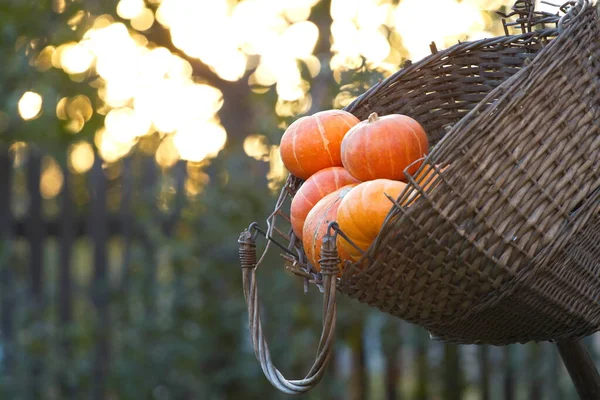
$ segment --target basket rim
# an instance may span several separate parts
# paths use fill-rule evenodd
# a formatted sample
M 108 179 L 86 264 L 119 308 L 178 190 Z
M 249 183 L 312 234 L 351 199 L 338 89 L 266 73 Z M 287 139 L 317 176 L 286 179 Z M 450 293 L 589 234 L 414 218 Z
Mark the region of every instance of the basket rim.
M 409 60 L 397 71 L 385 79 L 381 80 L 372 86 L 346 106 L 342 110 L 352 113 L 360 106 L 366 105 L 368 111 L 368 101 L 382 85 L 394 85 L 396 81 L 416 70 L 426 67 L 444 58 L 466 52 L 476 48 L 508 45 L 519 42 L 526 44 L 534 39 L 549 39 L 549 43 L 526 65 L 513 76 L 491 91 L 486 98 L 492 93 L 504 88 L 506 84 L 522 73 L 526 73 L 536 60 L 552 46 L 557 38 L 566 30 L 562 23 L 566 17 L 570 17 L 568 9 L 565 15 L 556 15 L 556 20 L 545 21 L 545 24 L 556 23 L 556 28 L 543 28 L 520 34 L 512 34 L 457 43 L 445 49 L 436 51 L 414 63 Z M 372 258 L 371 252 L 381 238 L 381 229 L 380 233 L 358 261 L 354 262 L 348 261 L 341 275 L 335 278 L 338 283 L 350 276 L 360 276 L 373 271 L 370 264 L 365 268 L 359 268 L 368 258 Z M 267 219 L 267 226 L 274 226 L 277 218 L 277 212 L 285 202 L 286 194 L 293 196 L 304 181 L 290 173 L 280 192 L 275 211 Z M 300 265 L 309 268 L 296 274 L 321 288 L 322 278 L 318 272 L 303 263 L 300 256 L 293 255 L 295 266 Z M 445 143 L 452 136 L 450 131 L 423 160 L 423 165 L 437 156 L 440 149 L 439 145 Z M 452 127 L 451 131 L 455 131 L 457 127 L 471 118 L 473 112 L 480 108 L 485 99 Z M 267 244 L 258 263 L 260 265 L 271 244 L 273 237 L 268 237 Z M 382 227 L 384 229 L 395 208 L 392 204 Z M 580 5 L 590 5 L 590 0 L 576 0 L 570 3 L 576 3 Z M 399 200 L 413 189 L 408 185 L 400 195 Z M 422 165 L 414 175 L 417 176 L 423 167 Z M 294 267 L 290 270 L 294 273 Z
M 573 222 L 563 224 L 559 231 L 564 234 L 557 234 L 553 240 L 545 245 L 528 264 L 532 268 L 523 268 L 515 273 L 507 271 L 507 279 L 497 288 L 482 296 L 476 305 L 470 308 L 464 313 L 449 318 L 440 326 L 468 320 L 470 316 L 487 308 L 494 302 L 498 300 L 498 292 L 502 298 L 512 294 L 517 288 L 528 284 L 537 274 L 544 263 L 564 247 L 578 230 L 592 215 L 593 207 L 586 207 L 582 206 L 578 213 L 579 218 Z M 451 147 L 460 141 L 460 132 L 469 128 L 478 121 L 474 116 L 488 99 L 503 94 L 510 85 L 523 74 L 528 74 L 529 70 L 535 67 L 535 60 L 544 56 L 567 39 L 561 39 L 580 26 L 572 23 L 584 13 L 580 12 L 560 31 L 558 37 L 541 50 L 530 64 L 523 67 L 520 71 L 493 90 L 472 110 L 456 124 L 451 129 L 434 150 L 424 157 L 422 166 L 413 175 L 417 177 L 426 164 L 433 165 L 444 161 L 437 158 L 446 147 Z M 392 206 L 379 234 L 360 260 L 351 264 L 356 267 L 346 275 L 346 269 L 342 278 L 348 277 L 358 277 L 368 275 L 373 272 L 372 264 L 368 263 L 366 258 L 370 257 L 375 258 L 372 253 L 382 239 L 381 233 L 388 224 L 389 220 L 399 213 L 394 206 Z M 416 189 L 409 184 L 398 197 L 397 203 L 402 204 Z M 584 205 L 597 204 L 600 200 L 600 190 L 596 190 L 586 201 Z M 592 7 L 590 0 L 582 0 L 579 4 L 583 5 L 582 11 L 587 7 Z M 467 343 L 457 338 L 444 338 L 445 341 L 456 343 Z M 600 8 L 595 17 L 596 22 L 600 23 Z M 417 187 L 421 186 L 419 182 L 413 182 Z M 359 268 L 362 264 L 366 268 Z M 413 176 L 408 179 L 413 181 Z
M 489 100 L 504 92 L 511 85 L 514 80 L 519 79 L 521 75 L 529 73 L 530 69 L 534 67 L 537 60 L 555 47 L 560 41 L 553 40 L 538 53 L 530 63 L 490 92 L 478 105 L 454 125 L 450 129 L 430 153 L 423 157 L 421 167 L 412 175 L 405 171 L 410 180 L 419 175 L 427 165 L 434 165 L 443 161 L 438 159 L 445 148 L 454 144 L 460 140 L 458 133 L 463 129 L 467 129 L 477 122 L 473 115 L 480 111 L 484 104 Z M 502 45 L 512 43 L 516 41 L 553 36 L 562 37 L 573 28 L 570 24 L 574 20 L 569 20 L 569 26 L 563 29 L 559 28 L 545 29 L 523 34 L 460 43 L 438 53 L 427 56 L 419 62 L 397 72 L 388 78 L 398 79 L 416 69 L 430 64 L 446 56 L 450 56 L 460 51 L 467 51 L 474 47 L 484 45 Z M 372 96 L 374 91 L 380 86 L 387 83 L 387 79 L 373 86 L 365 94 L 370 93 L 364 100 L 360 96 L 352 104 L 352 109 L 346 111 L 352 112 L 358 105 L 359 101 L 365 101 Z M 397 198 L 400 205 L 415 191 L 410 182 Z M 381 240 L 381 235 L 378 235 L 369 248 L 365 251 L 365 255 L 352 265 L 361 264 L 370 254 L 372 250 Z M 395 207 L 392 205 L 379 233 L 385 228 L 389 221 L 394 215 Z M 360 276 L 371 268 L 366 268 L 352 274 L 352 276 Z M 581 5 L 590 5 L 590 0 L 578 0 Z M 565 14 L 557 22 L 559 23 L 571 15 Z M 419 182 L 415 181 L 416 187 L 420 186 Z M 573 18 L 579 17 L 582 13 L 580 13 Z M 443 53 L 443 57 L 436 57 Z
M 520 34 L 507 35 L 481 39 L 470 41 L 459 42 L 445 49 L 440 50 L 428 55 L 414 63 L 410 60 L 406 60 L 403 66 L 397 71 L 388 77 L 377 82 L 346 106 L 342 110 L 352 113 L 365 102 L 369 100 L 381 86 L 393 85 L 395 81 L 414 71 L 424 67 L 427 67 L 443 58 L 453 56 L 459 53 L 463 53 L 475 48 L 497 46 L 512 44 L 520 41 L 526 43 L 534 39 L 558 36 L 559 32 L 559 27 L 554 28 L 547 28 Z

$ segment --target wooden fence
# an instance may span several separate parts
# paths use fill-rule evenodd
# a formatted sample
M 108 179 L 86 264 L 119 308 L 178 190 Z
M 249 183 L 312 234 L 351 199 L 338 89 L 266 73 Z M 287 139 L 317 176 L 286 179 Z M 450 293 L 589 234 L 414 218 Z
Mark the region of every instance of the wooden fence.
M 63 169 L 63 191 L 48 205 L 40 190 L 42 171 L 42 154 L 29 150 L 25 167 L 15 170 L 13 156 L 5 149 L 0 154 L 0 352 L 1 359 L 0 394 L 4 398 L 91 398 L 99 400 L 118 397 L 108 389 L 111 370 L 115 367 L 112 356 L 119 347 L 119 336 L 127 321 L 119 310 L 111 310 L 111 301 L 117 296 L 127 296 L 138 275 L 132 274 L 133 242 L 139 242 L 148 267 L 142 275 L 141 287 L 143 308 L 152 308 L 155 297 L 156 261 L 148 226 L 138 223 L 132 211 L 137 206 L 135 198 L 154 195 L 161 173 L 150 156 L 136 161 L 129 159 L 122 163 L 118 180 L 108 180 L 99 160 L 83 177 Z M 345 339 L 347 332 L 338 332 L 339 346 L 332 368 L 333 379 L 347 382 L 348 394 L 339 398 L 424 399 L 560 399 L 575 398 L 575 393 L 554 346 L 548 343 L 502 347 L 445 345 L 429 340 L 425 331 L 414 326 L 396 321 L 391 324 L 388 317 L 373 311 L 368 324 L 361 324 L 358 344 Z M 167 236 L 171 235 L 185 205 L 186 165 L 179 163 L 167 172 L 175 194 L 166 212 L 152 209 L 154 227 Z M 79 317 L 91 320 L 91 342 L 85 358 L 90 363 L 74 376 L 73 369 L 75 347 L 82 346 L 71 332 Z M 120 242 L 118 261 L 111 259 L 111 240 L 117 236 Z M 586 341 L 597 361 L 596 336 Z M 87 272 L 88 284 L 81 285 L 77 276 Z M 118 192 L 118 206 L 111 205 L 109 196 Z M 76 299 L 89 299 L 89 306 L 78 307 Z M 83 206 L 76 204 L 78 196 L 88 197 Z M 83 394 L 81 381 L 90 382 Z M 188 398 L 204 398 L 196 392 Z M 264 393 L 275 393 L 267 386 Z

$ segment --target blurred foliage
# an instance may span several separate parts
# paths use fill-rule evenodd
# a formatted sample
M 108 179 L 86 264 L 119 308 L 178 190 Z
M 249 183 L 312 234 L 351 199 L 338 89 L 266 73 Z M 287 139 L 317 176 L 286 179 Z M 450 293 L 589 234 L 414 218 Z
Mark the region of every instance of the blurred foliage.
M 34 66 L 36 58 L 45 46 L 63 43 L 79 39 L 89 22 L 89 14 L 83 11 L 84 3 L 71 1 L 13 0 L 3 0 L 0 6 L 0 53 L 2 60 L 0 72 L 0 143 L 10 143 L 18 140 L 38 144 L 58 157 L 65 158 L 65 145 L 75 139 L 65 129 L 66 122 L 56 118 L 56 110 L 59 99 L 66 96 L 86 95 L 92 98 L 96 90 L 90 86 L 74 80 L 61 70 L 46 66 Z M 33 88 L 44 97 L 43 112 L 39 118 L 24 123 L 19 117 L 17 110 L 18 101 L 21 95 Z M 92 139 L 94 131 L 103 124 L 103 116 L 95 114 L 92 121 L 79 134 L 77 139 Z M 114 8 L 116 2 L 112 1 L 101 2 L 106 9 Z M 68 22 L 81 13 L 84 13 L 76 25 Z M 65 5 L 62 13 L 52 12 L 60 3 Z M 90 11 L 87 3 L 86 11 Z
M 0 381 L 1 398 L 82 398 L 96 392 L 96 350 L 102 334 L 108 334 L 110 345 L 106 395 L 114 399 L 176 399 L 283 398 L 265 381 L 250 344 L 237 255 L 237 239 L 240 231 L 253 220 L 263 221 L 275 201 L 265 179 L 269 164 L 247 157 L 242 148 L 242 139 L 232 134 L 231 143 L 214 161 L 197 164 L 180 162 L 170 169 L 155 165 L 153 154 L 157 147 L 156 136 L 145 137 L 129 157 L 103 167 L 107 180 L 107 205 L 113 211 L 130 215 L 131 235 L 112 237 L 108 245 L 110 327 L 101 326 L 101 312 L 92 301 L 91 293 L 97 289 L 92 240 L 87 236 L 75 241 L 71 258 L 73 283 L 72 322 L 66 326 L 59 319 L 60 238 L 48 237 L 44 246 L 43 306 L 32 300 L 30 268 L 31 244 L 19 237 L 11 240 L 13 245 L 2 248 L 0 269 L 10 269 L 10 293 L 15 308 L 9 316 L 15 331 L 3 337 L 4 364 Z M 80 40 L 93 15 L 115 12 L 115 2 L 64 2 L 62 13 L 52 11 L 53 1 L 5 0 L 0 8 L 0 51 L 3 61 L 0 77 L 0 144 L 27 143 L 27 147 L 11 147 L 10 156 L 14 166 L 12 199 L 14 218 L 20 221 L 27 216 L 27 176 L 31 158 L 40 151 L 56 159 L 64 174 L 69 176 L 69 187 L 75 202 L 74 214 L 88 219 L 96 183 L 92 173 L 78 174 L 68 169 L 68 143 L 84 140 L 92 142 L 96 131 L 103 125 L 103 116 L 96 113 L 75 136 L 67 130 L 66 122 L 55 117 L 59 99 L 83 94 L 95 100 L 97 90 L 79 78 L 55 68 L 37 68 L 33 62 L 45 46 Z M 304 296 L 302 281 L 284 272 L 276 253 L 260 272 L 262 298 L 273 355 L 283 372 L 300 377 L 312 360 L 317 345 L 320 322 L 320 297 L 314 287 Z M 277 144 L 283 120 L 272 118 L 277 95 L 251 93 L 249 85 L 223 82 L 220 88 L 227 95 L 239 96 L 252 106 L 252 125 L 247 131 L 262 132 L 271 144 Z M 16 107 L 23 92 L 33 89 L 43 97 L 43 111 L 38 118 L 23 122 Z M 43 200 L 46 219 L 60 216 L 62 195 Z M 310 398 L 332 397 L 341 383 L 330 377 Z M 169 231 L 162 229 L 178 201 L 182 209 Z M 324 95 L 330 104 L 338 85 L 330 80 Z M 122 210 L 124 192 L 132 191 L 131 210 Z M 176 188 L 176 173 L 187 170 L 185 186 Z M 222 114 L 223 123 L 236 123 L 236 113 Z M 68 22 L 82 11 L 85 15 L 75 27 Z M 0 243 L 8 244 L 6 236 Z M 344 319 L 351 320 L 349 311 Z

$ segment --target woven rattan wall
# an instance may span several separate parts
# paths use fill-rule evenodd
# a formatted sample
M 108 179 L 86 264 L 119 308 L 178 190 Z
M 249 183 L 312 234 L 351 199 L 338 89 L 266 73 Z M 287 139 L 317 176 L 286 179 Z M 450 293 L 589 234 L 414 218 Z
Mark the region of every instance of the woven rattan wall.
M 377 241 L 360 264 L 347 268 L 337 290 L 391 314 L 427 327 L 437 337 L 454 342 L 498 344 L 585 336 L 600 329 L 600 273 L 598 240 L 600 224 L 597 214 L 600 201 L 600 93 L 598 84 L 600 72 L 600 26 L 595 8 L 587 1 L 580 1 L 561 20 L 559 36 L 544 47 L 545 39 L 555 34 L 551 30 L 458 45 L 411 66 L 365 93 L 347 109 L 362 118 L 375 111 L 381 114 L 404 113 L 422 122 L 436 146 L 424 164 L 447 166 L 443 173 L 435 173 L 435 189 L 423 192 L 424 182 L 411 182 L 398 203 L 418 194 L 411 207 L 395 206 Z

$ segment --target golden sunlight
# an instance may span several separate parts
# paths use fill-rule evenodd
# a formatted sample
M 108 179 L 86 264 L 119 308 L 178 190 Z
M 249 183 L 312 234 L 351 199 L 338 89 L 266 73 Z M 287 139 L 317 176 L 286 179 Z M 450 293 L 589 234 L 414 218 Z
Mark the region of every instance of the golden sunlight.
M 115 138 L 115 140 L 127 143 L 131 142 L 138 138 L 138 137 L 146 135 L 149 131 L 151 126 L 151 121 L 134 109 L 129 107 L 120 108 L 111 110 L 107 115 L 105 119 L 105 124 L 106 130 L 110 132 L 111 136 Z
M 260 161 L 268 161 L 270 149 L 268 144 L 268 140 L 266 136 L 257 134 L 249 136 L 245 138 L 243 145 L 243 149 L 248 156 Z
M 460 39 L 466 39 L 469 33 L 474 33 L 485 29 L 485 24 L 479 5 L 475 2 L 460 2 L 444 0 L 403 0 L 396 9 L 395 22 L 396 29 L 401 36 L 404 45 L 410 56 L 415 59 L 420 59 L 430 54 L 429 45 L 432 41 L 436 42 L 439 48 L 445 48 L 456 43 Z M 433 11 L 425 15 L 422 11 L 425 6 Z M 422 32 L 427 32 L 426 36 Z
M 43 102 L 42 96 L 35 92 L 29 91 L 24 93 L 18 102 L 18 112 L 22 119 L 26 120 L 30 120 L 35 118 L 39 116 L 40 114 Z
M 57 49 L 53 46 L 46 46 L 39 54 L 36 58 L 35 62 L 35 66 L 38 70 L 42 71 L 46 71 L 52 68 L 52 58 Z
M 222 126 L 214 122 L 204 122 L 200 123 L 195 123 L 179 128 L 173 138 L 174 144 L 180 154 L 181 159 L 189 161 L 199 162 L 209 158 L 216 157 L 226 144 L 227 138 L 226 132 Z
M 60 64 L 65 72 L 71 74 L 78 74 L 87 71 L 92 65 L 94 61 L 94 55 L 89 50 L 79 43 L 70 43 L 59 46 L 60 58 Z
M 179 159 L 179 153 L 177 149 L 174 144 L 172 134 L 164 138 L 161 142 L 155 154 L 156 161 L 161 167 L 166 168 L 172 167 Z
M 99 76 L 92 85 L 98 89 L 99 103 L 94 105 L 86 96 L 60 99 L 56 109 L 57 117 L 67 121 L 68 130 L 79 132 L 95 111 L 106 116 L 104 127 L 96 133 L 95 142 L 104 161 L 113 162 L 128 154 L 141 136 L 159 132 L 163 140 L 155 156 L 160 166 L 169 167 L 179 159 L 201 161 L 216 156 L 227 143 L 227 134 L 216 115 L 223 105 L 223 95 L 217 88 L 194 81 L 192 64 L 163 47 L 153 47 L 139 31 L 145 31 L 157 22 L 168 28 L 174 45 L 188 56 L 202 61 L 223 80 L 236 81 L 247 77 L 253 91 L 260 94 L 273 87 L 277 95 L 275 111 L 280 117 L 294 117 L 311 109 L 310 84 L 302 74 L 304 65 L 311 77 L 316 77 L 323 67 L 314 52 L 321 33 L 316 25 L 308 20 L 318 0 L 210 0 L 151 0 L 158 6 L 156 12 L 142 0 L 119 0 L 116 11 L 122 22 L 108 15 L 100 15 L 78 43 L 72 42 L 56 47 L 47 47 L 36 61 L 36 66 L 43 70 L 51 65 L 70 74 L 82 74 L 91 70 Z M 364 59 L 368 67 L 392 73 L 407 55 L 414 60 L 429 54 L 429 43 L 434 40 L 441 49 L 459 40 L 488 36 L 493 33 L 488 10 L 496 10 L 513 0 L 402 0 L 397 6 L 393 0 L 332 0 L 330 11 L 333 20 L 330 67 L 338 84 L 344 69 L 360 67 Z M 272 150 L 260 136 L 250 136 L 243 145 L 248 156 L 268 160 L 271 164 L 270 178 L 274 183 L 284 174 Z M 28 92 L 19 101 L 19 113 L 23 119 L 34 119 L 42 109 L 42 98 L 38 93 Z M 344 91 L 335 100 L 335 107 L 342 107 L 353 98 Z
M 121 18 L 126 19 L 131 19 L 135 18 L 141 14 L 145 8 L 144 0 L 120 0 L 118 4 L 116 9 L 117 13 Z
M 417 60 L 430 54 L 429 44 L 434 40 L 439 48 L 446 48 L 462 40 L 487 37 L 501 33 L 487 31 L 491 28 L 491 19 L 486 12 L 499 10 L 503 5 L 511 5 L 514 0 L 403 0 L 396 6 L 389 0 L 332 0 L 331 13 L 334 22 L 331 29 L 333 40 L 331 49 L 334 53 L 331 63 L 332 70 L 351 69 L 360 66 L 362 56 L 370 68 L 378 67 L 389 73 L 395 71 L 401 61 L 399 52 L 389 43 L 394 41 L 405 49 L 409 58 Z
M 51 199 L 57 196 L 61 192 L 64 181 L 63 173 L 59 165 L 53 157 L 45 156 L 42 160 L 42 170 L 40 184 L 40 191 L 43 198 L 47 199 Z
M 164 0 L 158 8 L 156 17 L 159 22 L 170 29 L 174 44 L 190 56 L 197 58 L 207 65 L 224 80 L 236 81 L 244 77 L 249 66 L 248 56 L 259 56 L 257 70 L 249 78 L 251 84 L 268 87 L 276 84 L 276 90 L 280 99 L 288 101 L 296 101 L 305 97 L 308 91 L 308 83 L 301 80 L 298 60 L 308 59 L 312 55 L 319 36 L 319 30 L 315 24 L 307 20 L 311 10 L 318 0 L 292 0 L 283 2 L 276 0 L 245 0 L 237 3 L 225 0 L 214 0 L 210 2 L 199 2 L 191 0 Z M 321 65 L 312 61 L 311 75 L 316 76 Z M 198 37 L 207 37 L 211 40 L 197 40 Z
M 68 101 L 66 108 L 66 112 L 68 116 L 72 119 L 81 118 L 85 121 L 89 121 L 93 114 L 93 110 L 91 100 L 87 96 L 83 95 L 77 95 Z
M 95 158 L 93 148 L 88 142 L 82 141 L 71 145 L 69 152 L 69 164 L 70 170 L 78 174 L 82 174 L 87 172 L 92 168 Z
M 222 93 L 212 86 L 193 82 L 191 64 L 163 47 L 149 48 L 147 40 L 141 35 L 129 30 L 123 22 L 113 22 L 112 17 L 106 15 L 97 18 L 92 28 L 85 33 L 81 42 L 63 45 L 52 56 L 53 65 L 70 73 L 82 73 L 93 66 L 100 77 L 94 84 L 103 103 L 99 104 L 98 111 L 106 115 L 103 129 L 97 132 L 95 139 L 101 157 L 108 162 L 113 162 L 126 155 L 137 142 L 139 137 L 155 132 L 176 134 L 174 138 L 161 147 L 157 160 L 163 166 L 170 165 L 178 159 L 180 154 L 186 159 L 199 161 L 218 153 L 226 141 L 226 132 L 216 120 L 216 114 L 223 105 Z M 60 119 L 68 120 L 67 127 L 71 132 L 78 132 L 94 112 L 89 98 L 78 96 L 72 99 L 64 98 L 59 101 L 56 112 Z M 154 15 L 141 0 L 120 0 L 117 11 L 120 17 L 131 20 L 131 25 L 134 29 L 145 30 L 153 23 Z M 224 67 L 222 73 L 224 79 L 237 80 L 246 73 L 247 55 L 236 49 L 221 56 L 220 62 Z M 206 135 L 194 133 L 208 131 Z M 181 13 L 181 8 L 176 8 L 176 12 Z
M 302 59 L 312 55 L 319 36 L 319 31 L 317 27 L 314 23 L 307 21 L 302 21 L 289 26 L 281 36 L 283 43 L 282 47 L 288 52 L 290 57 L 297 59 Z
M 144 7 L 139 15 L 131 19 L 131 26 L 138 31 L 145 31 L 152 27 L 155 19 L 154 14 L 150 9 Z
M 109 163 L 115 162 L 128 154 L 136 143 L 136 141 L 132 140 L 126 141 L 116 133 L 101 127 L 96 133 L 94 140 L 96 146 L 103 160 Z
M 27 157 L 27 152 L 29 147 L 27 143 L 21 141 L 17 141 L 12 144 L 9 148 L 9 152 L 12 156 L 13 160 L 13 168 L 19 168 L 25 164 Z
M 274 193 L 275 193 L 280 189 L 281 185 L 288 175 L 288 172 L 284 165 L 280 155 L 279 146 L 273 145 L 270 149 L 269 160 L 269 164 L 270 168 L 267 174 L 268 184 L 269 189 Z

